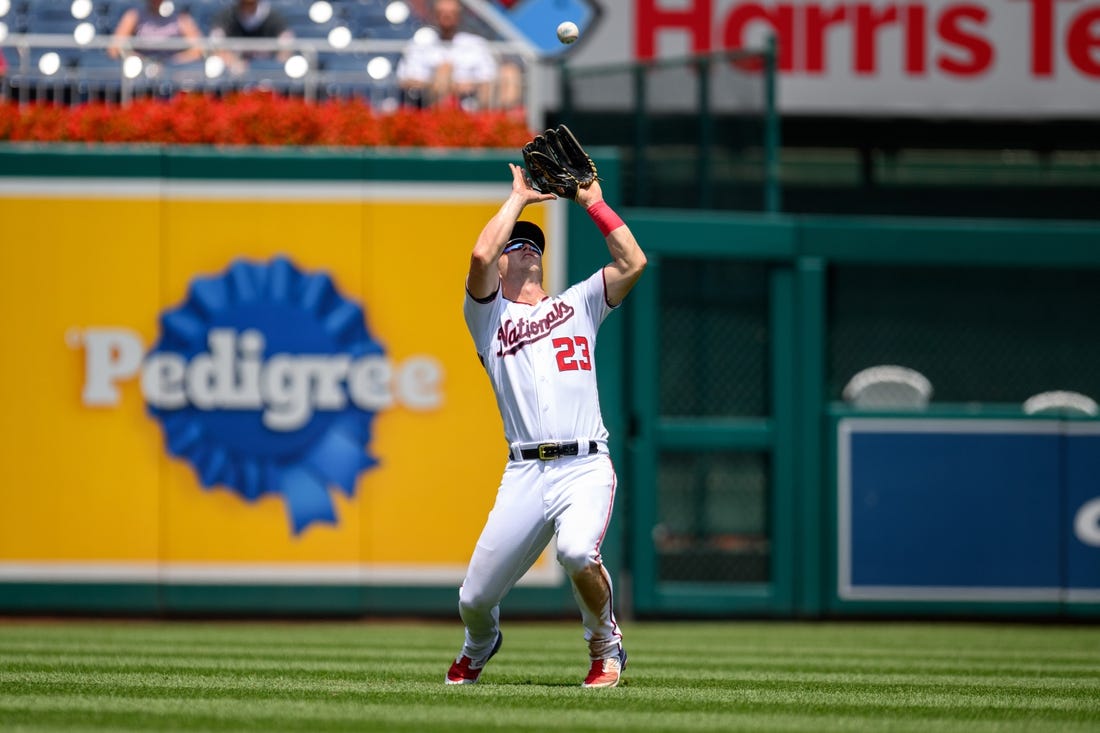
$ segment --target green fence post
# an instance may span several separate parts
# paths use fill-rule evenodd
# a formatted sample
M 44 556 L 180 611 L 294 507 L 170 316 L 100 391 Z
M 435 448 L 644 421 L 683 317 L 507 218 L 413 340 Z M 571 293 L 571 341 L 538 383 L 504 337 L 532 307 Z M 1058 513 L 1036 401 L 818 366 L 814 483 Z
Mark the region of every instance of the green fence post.
M 800 257 L 796 262 L 797 321 L 799 326 L 798 343 L 798 373 L 799 393 L 798 426 L 798 453 L 801 458 L 797 479 L 796 505 L 800 508 L 796 522 L 797 549 L 795 613 L 807 617 L 818 617 L 823 609 L 825 520 L 823 516 L 826 463 L 824 459 L 823 412 L 825 401 L 825 355 L 826 265 L 820 257 Z
M 658 371 L 660 316 L 660 256 L 654 253 L 649 255 L 648 271 L 631 292 L 631 317 L 640 327 L 633 328 L 630 353 L 632 376 L 630 387 L 635 432 L 631 437 L 630 449 L 633 486 L 630 495 L 631 514 L 629 518 L 631 544 L 633 607 L 640 612 L 657 610 L 659 574 L 653 534 L 658 514 L 658 494 L 657 479 L 659 446 L 656 435 L 659 412 Z
M 772 612 L 785 615 L 791 612 L 793 594 L 797 504 L 795 488 L 797 456 L 797 401 L 795 376 L 798 366 L 796 339 L 796 317 L 794 278 L 789 267 L 775 267 L 770 273 L 769 298 L 770 303 L 772 420 L 775 427 L 771 454 L 772 472 L 771 523 L 771 566 Z
M 777 44 L 774 36 L 769 36 L 765 53 L 765 172 L 765 211 L 769 213 L 777 213 L 781 211 L 781 193 L 779 173 L 779 163 L 781 136 L 777 103 L 778 68 L 777 59 Z
M 698 178 L 698 200 L 700 208 L 713 208 L 713 200 L 710 158 L 713 146 L 714 126 L 711 110 L 711 76 L 710 72 L 711 61 L 709 56 L 699 56 L 696 61 L 699 83 L 698 107 L 699 123 L 698 160 L 697 174 Z
M 648 126 L 648 116 L 646 112 L 646 81 L 647 65 L 643 63 L 634 65 L 633 72 L 635 110 L 634 108 L 635 122 L 634 159 L 633 163 L 634 171 L 633 191 L 634 195 L 632 205 L 637 206 L 644 206 L 649 203 L 648 190 L 646 183 L 645 166 L 646 162 L 645 157 L 648 144 L 649 131 Z

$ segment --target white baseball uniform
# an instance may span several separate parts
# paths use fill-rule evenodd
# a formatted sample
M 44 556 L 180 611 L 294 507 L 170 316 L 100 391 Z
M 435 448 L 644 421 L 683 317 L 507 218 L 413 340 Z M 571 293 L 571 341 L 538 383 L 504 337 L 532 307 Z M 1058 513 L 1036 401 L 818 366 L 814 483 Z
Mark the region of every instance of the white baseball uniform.
M 616 477 L 607 449 L 607 433 L 600 410 L 594 359 L 597 329 L 613 308 L 608 304 L 603 269 L 560 294 L 530 306 L 503 298 L 502 287 L 482 302 L 466 293 L 464 308 L 466 322 L 496 395 L 510 454 L 493 508 L 475 548 L 460 593 L 460 613 L 467 629 L 463 654 L 475 660 L 487 657 L 498 633 L 499 602 L 530 567 L 556 534 L 558 559 L 570 577 L 594 565 L 600 568 L 607 583 L 607 602 L 598 608 L 589 608 L 574 585 L 592 660 L 616 655 L 622 639 L 612 609 L 611 582 L 600 560 L 600 546 L 612 515 Z M 562 443 L 577 454 L 546 460 L 521 456 L 538 456 L 538 444 Z

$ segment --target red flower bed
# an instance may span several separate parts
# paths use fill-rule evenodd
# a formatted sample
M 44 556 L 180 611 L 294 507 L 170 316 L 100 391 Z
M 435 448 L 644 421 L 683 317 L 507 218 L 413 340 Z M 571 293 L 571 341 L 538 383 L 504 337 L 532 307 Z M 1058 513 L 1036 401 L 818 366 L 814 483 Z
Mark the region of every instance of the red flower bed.
M 0 105 L 0 141 L 298 146 L 394 146 L 406 147 L 519 148 L 532 137 L 522 116 L 499 112 L 467 113 L 458 109 L 402 110 L 395 113 L 378 113 L 362 101 L 329 101 L 317 103 L 265 93 L 243 93 L 221 98 L 190 94 L 179 95 L 169 100 L 138 100 L 126 106 L 98 103 L 73 106 L 42 104 L 19 106 L 13 103 Z

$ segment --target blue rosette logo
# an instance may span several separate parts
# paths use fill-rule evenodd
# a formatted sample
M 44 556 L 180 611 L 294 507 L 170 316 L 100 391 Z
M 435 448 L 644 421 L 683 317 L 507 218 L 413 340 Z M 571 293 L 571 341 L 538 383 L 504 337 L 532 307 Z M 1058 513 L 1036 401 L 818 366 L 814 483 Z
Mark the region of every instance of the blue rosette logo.
M 284 499 L 295 535 L 317 522 L 337 523 L 330 491 L 337 490 L 352 498 L 358 476 L 378 463 L 368 452 L 373 417 L 392 400 L 385 386 L 392 370 L 381 345 L 368 332 L 363 307 L 341 296 L 327 273 L 304 273 L 283 257 L 264 263 L 236 261 L 220 276 L 194 279 L 182 305 L 161 314 L 161 335 L 147 357 L 141 378 L 149 412 L 161 423 L 169 453 L 190 463 L 204 488 L 223 486 L 251 501 L 273 493 Z

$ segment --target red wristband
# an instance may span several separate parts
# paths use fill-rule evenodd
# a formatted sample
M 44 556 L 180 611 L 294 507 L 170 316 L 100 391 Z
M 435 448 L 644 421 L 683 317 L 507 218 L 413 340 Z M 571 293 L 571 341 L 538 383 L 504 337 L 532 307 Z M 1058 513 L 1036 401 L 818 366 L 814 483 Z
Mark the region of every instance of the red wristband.
M 586 209 L 587 212 L 605 237 L 609 235 L 612 231 L 624 225 L 623 220 L 607 205 L 605 201 L 601 200 L 593 204 Z

